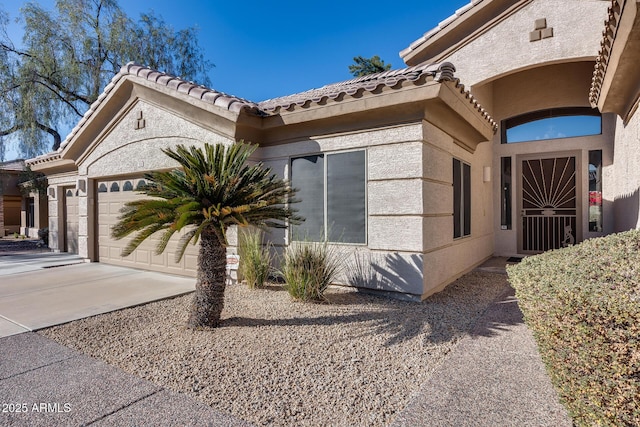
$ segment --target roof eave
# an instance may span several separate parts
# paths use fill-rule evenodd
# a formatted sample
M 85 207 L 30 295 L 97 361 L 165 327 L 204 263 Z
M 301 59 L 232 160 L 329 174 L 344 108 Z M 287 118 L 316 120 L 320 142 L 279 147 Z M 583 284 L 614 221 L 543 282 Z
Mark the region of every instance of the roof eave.
M 265 140 L 265 144 L 279 143 L 284 136 L 291 138 L 293 129 L 299 129 L 298 138 L 305 132 L 311 134 L 328 129 L 339 129 L 343 131 L 356 131 L 363 128 L 401 124 L 426 120 L 448 133 L 461 146 L 469 151 L 474 152 L 478 144 L 491 139 L 498 125 L 456 78 L 449 77 L 436 80 L 432 78 L 419 86 L 406 81 L 402 87 L 385 88 L 375 93 L 359 93 L 318 104 L 306 104 L 279 111 L 277 115 L 264 119 L 263 131 L 273 139 Z
M 637 83 L 637 65 L 640 61 L 640 21 L 639 6 L 640 0 L 612 0 L 612 4 L 609 10 L 609 15 L 603 35 L 600 52 L 596 62 L 590 94 L 590 101 L 593 107 L 597 107 L 602 113 L 615 113 L 626 122 L 640 99 L 640 88 Z
M 424 62 L 435 62 L 442 52 L 459 43 L 518 3 L 529 2 L 533 0 L 473 0 L 468 4 L 459 9 L 452 15 L 441 22 L 435 27 L 413 42 L 405 49 L 399 52 L 400 58 L 408 65 L 414 65 Z
M 70 159 L 63 159 L 59 153 L 50 153 L 47 155 L 41 156 L 27 160 L 26 165 L 30 167 L 32 171 L 45 173 L 47 175 L 77 171 L 77 167 L 74 161 Z

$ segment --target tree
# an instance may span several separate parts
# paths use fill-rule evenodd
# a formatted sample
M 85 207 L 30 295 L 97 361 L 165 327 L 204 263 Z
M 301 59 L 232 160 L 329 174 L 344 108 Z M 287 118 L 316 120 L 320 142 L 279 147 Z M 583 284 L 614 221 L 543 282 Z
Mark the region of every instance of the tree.
M 189 28 L 176 31 L 159 17 L 152 14 L 143 14 L 138 22 L 131 20 L 119 7 L 116 0 L 57 0 L 55 12 L 47 11 L 35 2 L 26 3 L 21 10 L 21 19 L 24 25 L 23 45 L 19 47 L 8 37 L 7 26 L 10 18 L 0 10 L 0 101 L 4 107 L 0 111 L 0 159 L 4 153 L 4 137 L 11 135 L 18 138 L 22 154 L 27 157 L 38 155 L 50 148 L 57 149 L 61 142 L 61 129 L 76 123 L 92 103 L 96 101 L 102 90 L 123 65 L 132 61 L 190 80 L 196 80 L 205 85 L 210 84 L 206 73 L 213 65 L 205 59 L 197 40 L 197 28 Z
M 390 70 L 392 65 L 391 64 L 387 64 L 376 55 L 375 55 L 370 58 L 366 58 L 359 56 L 353 58 L 354 64 L 349 66 L 349 72 L 355 77 L 359 77 L 363 76 L 382 72 Z
M 123 256 L 128 256 L 145 240 L 155 233 L 161 232 L 161 238 L 156 248 L 158 254 L 163 252 L 172 236 L 186 227 L 188 231 L 179 240 L 176 262 L 181 259 L 189 243 L 200 243 L 197 270 L 196 290 L 187 325 L 192 328 L 218 327 L 223 306 L 226 277 L 226 262 L 227 230 L 230 225 L 284 228 L 286 219 L 296 223 L 300 220 L 287 205 L 294 193 L 284 180 L 279 179 L 260 163 L 252 166 L 247 165 L 248 158 L 257 147 L 240 142 L 229 147 L 205 144 L 204 148 L 179 146 L 175 149 L 163 150 L 165 154 L 179 163 L 182 169 L 152 172 L 145 177 L 151 182 L 143 192 L 152 197 L 129 202 L 124 207 L 118 222 L 112 230 L 112 236 L 118 240 L 136 232 L 123 251 Z

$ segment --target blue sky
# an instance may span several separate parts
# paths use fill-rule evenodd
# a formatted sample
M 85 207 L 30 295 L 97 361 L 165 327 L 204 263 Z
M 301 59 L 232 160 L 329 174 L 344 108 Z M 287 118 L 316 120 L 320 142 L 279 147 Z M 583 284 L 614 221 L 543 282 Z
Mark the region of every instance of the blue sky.
M 257 102 L 271 98 L 295 93 L 350 78 L 348 67 L 358 55 L 367 57 L 378 55 L 395 69 L 404 67 L 398 53 L 470 0 L 395 2 L 372 0 L 337 1 L 331 0 L 306 2 L 285 0 L 269 2 L 249 0 L 243 1 L 198 0 L 119 0 L 120 5 L 130 17 L 137 18 L 141 12 L 154 11 L 177 29 L 195 25 L 199 28 L 199 40 L 207 58 L 217 65 L 210 71 L 211 85 L 214 89 Z M 0 5 L 13 19 L 18 16 L 19 9 L 26 1 L 0 0 Z M 10 29 L 12 38 L 21 38 L 21 27 L 15 24 Z M 53 9 L 54 0 L 37 0 L 45 9 Z

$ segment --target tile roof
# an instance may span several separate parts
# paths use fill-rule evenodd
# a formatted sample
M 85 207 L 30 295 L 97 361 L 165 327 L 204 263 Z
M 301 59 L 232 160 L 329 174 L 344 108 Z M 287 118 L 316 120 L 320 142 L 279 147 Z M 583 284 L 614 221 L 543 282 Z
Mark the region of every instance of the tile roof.
M 92 104 L 78 123 L 71 131 L 62 143 L 58 151 L 62 150 L 93 114 L 108 95 L 120 80 L 127 76 L 135 76 L 174 89 L 178 92 L 183 93 L 211 104 L 228 110 L 234 112 L 238 112 L 245 108 L 257 110 L 257 105 L 250 101 L 220 92 L 214 90 L 182 79 L 178 77 L 130 62 L 122 67 L 119 72 L 115 75 L 94 103 Z
M 438 25 L 429 31 L 423 34 L 423 36 L 411 43 L 409 47 L 400 52 L 400 57 L 403 58 L 433 37 L 449 25 L 457 20 L 476 6 L 485 0 L 472 0 L 472 1 L 459 9 L 455 11 L 455 13 L 439 23 Z
M 384 87 L 393 87 L 404 81 L 412 82 L 417 85 L 422 84 L 430 77 L 437 80 L 453 80 L 455 68 L 450 62 L 440 64 L 423 64 L 411 67 L 362 76 L 349 80 L 328 85 L 315 89 L 291 95 L 264 101 L 258 104 L 260 109 L 267 113 L 277 113 L 281 110 L 288 110 L 300 106 L 307 106 L 314 103 L 319 105 L 329 99 L 335 100 L 345 96 L 359 95 L 365 92 L 373 92 Z
M 277 114 L 282 111 L 289 111 L 302 107 L 307 107 L 314 104 L 322 105 L 328 100 L 342 100 L 346 97 L 357 97 L 366 92 L 376 92 L 384 87 L 399 88 L 403 82 L 409 82 L 415 85 L 422 85 L 429 81 L 435 81 L 439 82 L 448 81 L 454 82 L 456 87 L 469 101 L 473 108 L 477 110 L 491 125 L 496 132 L 498 125 L 488 113 L 454 75 L 455 71 L 454 65 L 448 62 L 437 64 L 422 64 L 402 69 L 388 71 L 364 76 L 296 94 L 272 99 L 258 103 L 259 109 L 268 114 Z
M 58 150 L 54 152 L 50 152 L 27 160 L 26 162 L 28 165 L 32 165 L 45 163 L 50 162 L 61 159 L 61 156 Z
M 609 7 L 607 20 L 605 22 L 605 28 L 603 32 L 603 37 L 600 50 L 596 60 L 589 97 L 592 107 L 596 108 L 601 91 L 603 82 L 607 69 L 610 57 L 612 46 L 617 32 L 619 20 L 622 9 L 623 0 L 611 0 L 611 6 Z
M 60 159 L 60 154 L 98 108 L 120 80 L 128 76 L 132 76 L 156 83 L 233 112 L 244 110 L 259 116 L 277 115 L 282 111 L 289 111 L 299 107 L 306 107 L 313 104 L 322 104 L 328 100 L 340 101 L 346 97 L 360 96 L 365 92 L 373 92 L 385 87 L 400 88 L 402 82 L 409 82 L 415 85 L 422 85 L 429 81 L 452 81 L 471 104 L 492 126 L 496 130 L 498 125 L 465 88 L 454 75 L 455 69 L 452 63 L 445 62 L 438 64 L 424 64 L 360 77 L 287 96 L 272 99 L 257 103 L 227 94 L 133 63 L 123 66 L 118 74 L 114 77 L 61 144 L 57 152 L 48 153 L 29 160 L 28 164 L 37 164 Z
M 21 159 L 17 159 L 15 160 L 3 162 L 0 162 L 0 170 L 7 171 L 23 171 L 25 165 L 25 161 Z

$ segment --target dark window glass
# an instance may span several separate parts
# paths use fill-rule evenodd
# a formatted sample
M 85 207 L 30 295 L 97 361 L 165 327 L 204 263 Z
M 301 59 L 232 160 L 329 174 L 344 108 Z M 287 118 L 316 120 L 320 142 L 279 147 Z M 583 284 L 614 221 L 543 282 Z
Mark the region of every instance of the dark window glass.
M 464 223 L 463 226 L 463 235 L 467 236 L 471 234 L 471 168 L 469 164 L 463 164 L 463 209 L 464 207 L 463 218 Z
M 366 158 L 364 150 L 345 153 L 327 155 L 327 217 L 329 240 L 334 242 L 355 243 L 366 243 L 366 187 L 365 164 Z
M 602 150 L 589 151 L 589 207 L 589 231 L 598 232 L 603 232 L 603 210 L 602 187 Z
M 141 180 L 143 179 L 139 180 L 136 186 L 136 190 L 141 190 L 147 185 L 145 180 Z
M 110 187 L 110 192 L 119 192 L 120 190 L 119 184 L 117 182 L 113 182 Z
M 123 186 L 123 191 L 132 191 L 133 189 L 133 185 L 131 181 L 126 181 Z
M 101 183 L 98 188 L 98 192 L 100 193 L 107 192 L 107 188 L 106 184 L 102 183 Z
M 458 159 L 453 159 L 453 196 L 454 204 L 453 208 L 454 230 L 454 239 L 462 236 L 461 228 L 462 204 L 462 184 L 461 163 Z
M 453 175 L 454 211 L 453 215 L 454 225 L 454 238 L 456 238 L 471 235 L 471 166 L 457 159 L 453 159 Z
M 69 190 L 66 190 L 66 196 L 69 197 L 73 197 L 74 194 L 72 190 L 71 189 L 67 189 Z
M 502 138 L 502 143 L 510 143 L 575 137 L 601 134 L 602 130 L 601 119 L 599 112 L 588 107 L 573 107 L 544 110 L 525 114 L 505 120 L 502 124 L 503 131 Z
M 512 187 L 511 164 L 511 157 L 503 157 L 501 160 L 501 229 L 508 230 L 512 229 L 512 206 L 511 193 Z
M 292 186 L 297 189 L 296 198 L 301 201 L 294 206 L 305 220 L 301 225 L 292 227 L 292 239 L 297 240 L 307 239 L 317 241 L 326 237 L 330 242 L 345 243 L 366 243 L 366 154 L 364 150 L 344 153 L 308 156 L 291 159 L 291 176 Z
M 303 240 L 307 239 L 315 241 L 321 240 L 324 236 L 324 155 L 315 155 L 292 159 L 291 164 L 291 175 L 292 187 L 297 189 L 296 198 L 301 201 L 295 204 L 294 208 L 298 210 L 298 214 L 306 219 L 301 224 L 292 227 L 292 238 L 295 240 Z

